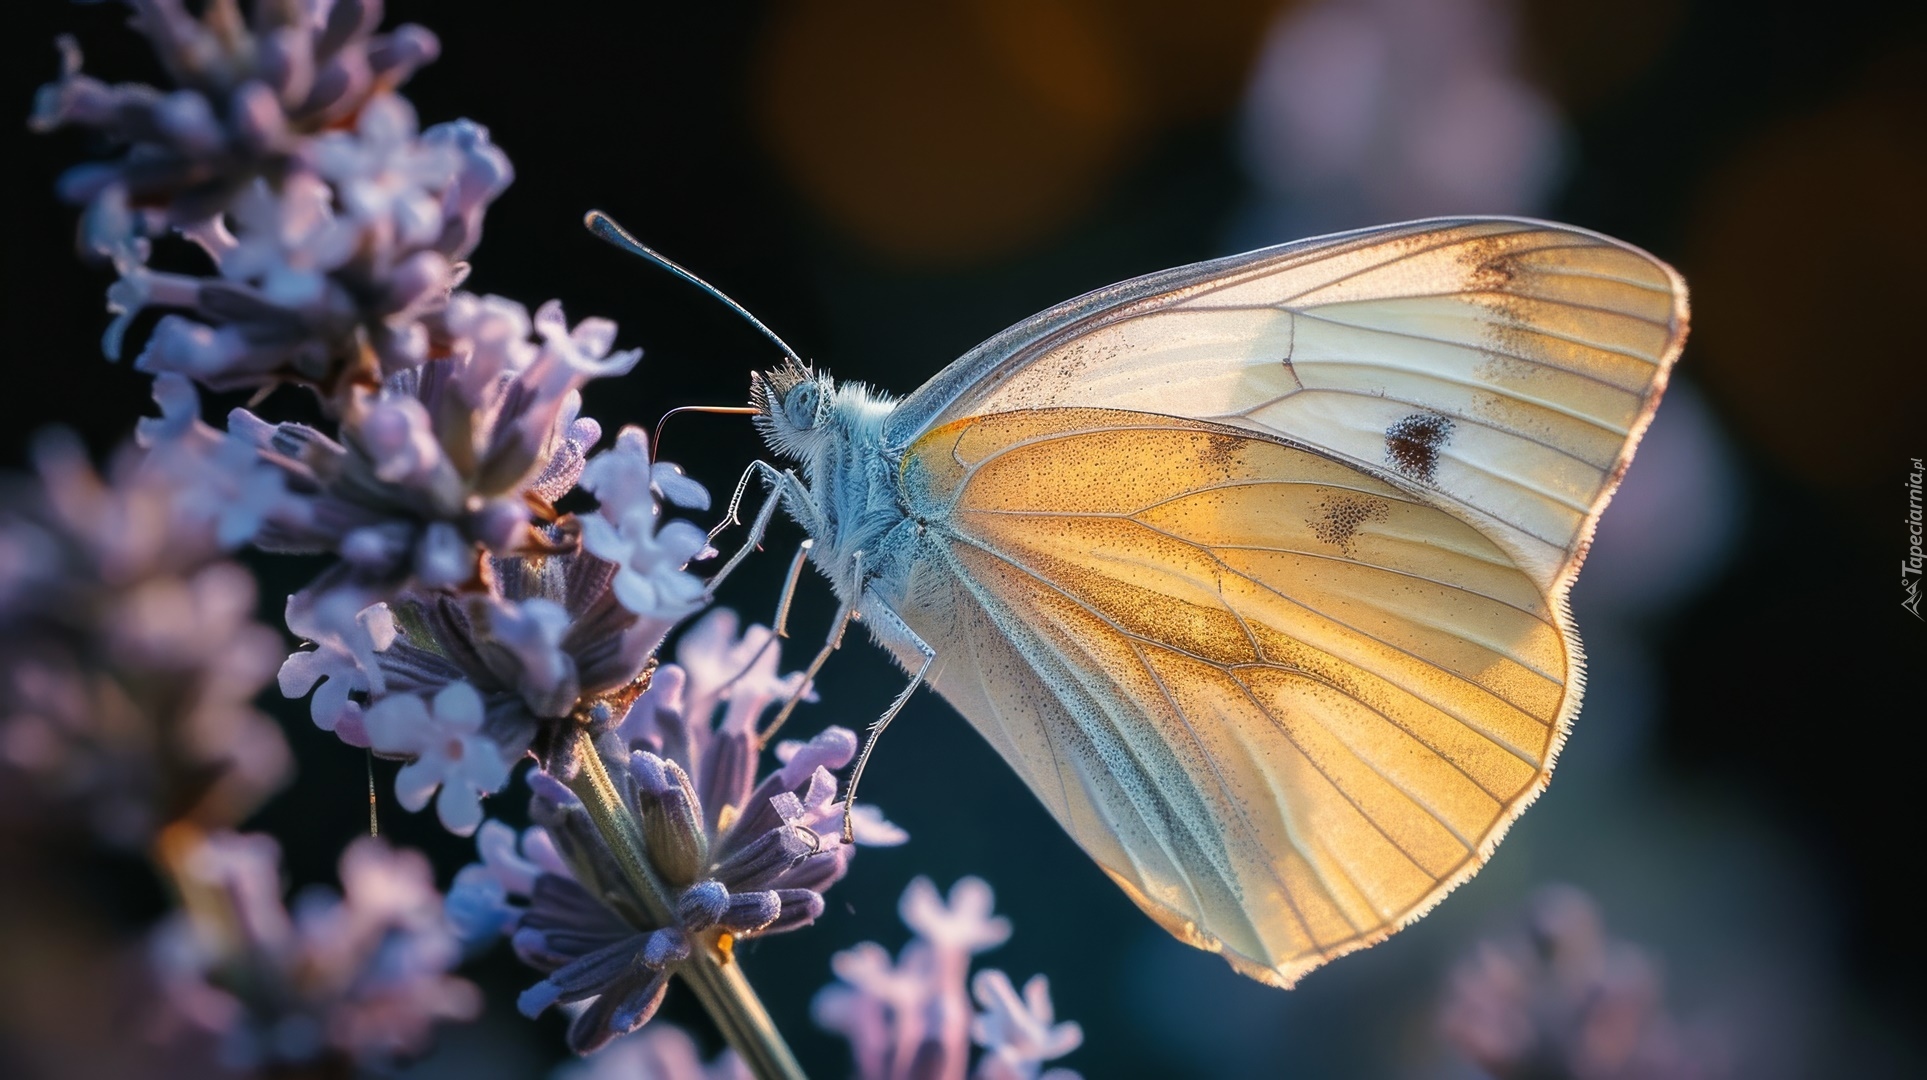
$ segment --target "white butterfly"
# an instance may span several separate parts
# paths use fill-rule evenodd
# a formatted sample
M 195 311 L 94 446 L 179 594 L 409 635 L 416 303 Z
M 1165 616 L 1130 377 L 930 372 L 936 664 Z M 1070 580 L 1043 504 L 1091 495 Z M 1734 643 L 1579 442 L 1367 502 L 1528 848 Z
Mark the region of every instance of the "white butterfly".
M 752 401 L 769 446 L 799 468 L 756 467 L 776 492 L 751 527 L 753 544 L 780 503 L 814 539 L 809 554 L 843 601 L 856 614 L 914 676 L 878 727 L 926 680 L 994 746 L 1077 842 L 1137 904 L 1182 941 L 1222 954 L 1240 972 L 1278 986 L 1414 921 L 1485 862 L 1510 824 L 1544 787 L 1582 695 L 1583 659 L 1566 600 L 1597 520 L 1653 414 L 1687 330 L 1686 286 L 1673 269 L 1630 245 L 1571 227 L 1514 218 L 1426 220 L 1308 240 L 1141 277 L 1073 299 L 990 338 L 903 400 L 791 364 L 756 377 Z

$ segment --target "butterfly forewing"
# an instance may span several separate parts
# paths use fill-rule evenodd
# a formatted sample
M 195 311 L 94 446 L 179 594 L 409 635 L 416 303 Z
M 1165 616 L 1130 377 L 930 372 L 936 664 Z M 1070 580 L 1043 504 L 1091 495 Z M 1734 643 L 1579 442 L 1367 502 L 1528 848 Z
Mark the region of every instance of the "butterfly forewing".
M 1282 437 L 1364 466 L 1453 509 L 1504 546 L 1543 589 L 1569 575 L 1663 388 L 1686 331 L 1685 288 L 1673 270 L 1637 249 L 1580 229 L 1513 219 L 1478 219 L 1393 226 L 1261 251 L 1127 282 L 1049 311 L 976 349 L 902 405 L 892 431 L 918 424 L 917 433 L 962 419 L 1025 408 L 1076 406 L 1168 413 Z

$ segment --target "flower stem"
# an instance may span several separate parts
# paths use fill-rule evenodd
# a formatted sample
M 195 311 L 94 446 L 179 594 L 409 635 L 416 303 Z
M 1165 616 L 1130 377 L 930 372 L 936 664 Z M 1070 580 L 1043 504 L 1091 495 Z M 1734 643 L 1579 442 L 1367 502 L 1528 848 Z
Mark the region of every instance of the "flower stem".
M 805 1080 L 805 1075 L 734 959 L 711 942 L 705 942 L 674 970 L 687 981 L 728 1042 L 760 1080 Z M 578 797 L 633 888 L 643 900 L 649 916 L 667 927 L 676 921 L 671 894 L 649 865 L 639 823 L 621 799 L 590 736 L 583 730 L 576 735 L 581 770 L 569 786 Z

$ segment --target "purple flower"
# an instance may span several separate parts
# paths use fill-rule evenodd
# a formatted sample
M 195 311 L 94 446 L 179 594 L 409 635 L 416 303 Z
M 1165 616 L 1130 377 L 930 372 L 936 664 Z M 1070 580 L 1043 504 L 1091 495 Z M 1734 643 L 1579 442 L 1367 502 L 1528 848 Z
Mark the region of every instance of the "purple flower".
M 163 415 L 141 419 L 136 427 L 137 442 L 149 451 L 150 467 L 166 474 L 175 487 L 172 531 L 182 535 L 210 533 L 214 544 L 228 551 L 254 539 L 271 516 L 284 511 L 291 499 L 283 476 L 277 469 L 261 461 L 254 448 L 242 439 L 220 432 L 200 420 L 199 396 L 192 383 L 181 375 L 165 374 L 155 380 L 153 395 Z
M 304 147 L 304 155 L 317 174 L 331 184 L 348 216 L 374 226 L 372 241 L 386 249 L 419 249 L 437 242 L 443 229 L 442 194 L 453 181 L 460 166 L 460 153 L 448 140 L 421 141 L 415 111 L 406 100 L 394 95 L 383 95 L 370 100 L 356 117 L 354 131 L 329 131 L 318 136 Z
M 407 580 L 434 590 L 469 586 L 477 579 L 482 551 L 500 555 L 568 550 L 574 537 L 544 531 L 557 517 L 548 507 L 573 487 L 601 430 L 595 421 L 579 418 L 579 387 L 591 377 L 626 372 L 640 355 L 633 351 L 605 356 L 611 325 L 586 319 L 576 334 L 593 339 L 588 345 L 554 329 L 563 317 L 552 303 L 535 319 L 535 330 L 551 325 L 541 346 L 528 341 L 532 323 L 521 308 L 506 301 L 458 296 L 448 312 L 466 336 L 438 337 L 437 348 L 451 353 L 390 377 L 378 394 L 354 394 L 338 440 L 304 424 L 268 424 L 243 409 L 230 414 L 230 427 L 255 446 L 264 460 L 283 473 L 291 496 L 274 509 L 254 541 L 265 550 L 341 556 L 347 577 L 362 589 L 389 589 Z
M 280 637 L 252 619 L 255 585 L 244 568 L 218 558 L 223 546 L 221 522 L 207 514 L 196 490 L 202 479 L 187 450 L 122 450 L 103 479 L 71 436 L 55 431 L 36 444 L 37 484 L 15 479 L 0 511 L 0 792 L 0 806 L 8 816 L 83 813 L 101 838 L 139 850 L 168 822 L 190 819 L 212 827 L 240 820 L 284 781 L 289 754 L 276 725 L 252 707 L 252 698 L 271 678 Z
M 574 732 L 601 736 L 623 723 L 643 688 L 658 645 L 681 613 L 658 610 L 643 618 L 623 603 L 618 592 L 625 568 L 569 544 L 568 520 L 531 534 L 530 551 L 483 560 L 476 576 L 487 589 L 452 592 L 417 584 L 384 603 L 369 603 L 381 593 L 343 564 L 289 601 L 289 626 L 315 645 L 290 657 L 282 670 L 283 691 L 297 696 L 315 687 L 314 722 L 356 745 L 369 745 L 371 710 L 394 694 L 411 700 L 387 711 L 387 746 L 377 741 L 376 750 L 417 760 L 442 738 L 431 730 L 420 700 L 461 682 L 481 697 L 480 723 L 463 737 L 489 740 L 507 763 L 529 750 L 556 776 L 573 776 Z M 478 386 L 498 386 L 511 377 L 499 372 L 519 364 L 528 371 L 545 351 L 527 342 L 526 320 L 514 326 L 517 309 L 495 307 L 495 316 L 509 325 L 479 338 L 471 355 L 498 374 L 479 379 Z M 556 418 L 576 434 L 549 448 L 549 475 L 559 490 L 572 484 L 583 463 L 581 447 L 596 436 L 593 422 L 573 419 L 573 404 Z M 613 482 L 603 488 L 619 505 L 632 509 L 636 497 L 655 510 L 652 482 L 644 478 L 638 495 Z M 672 467 L 647 464 L 643 466 L 680 485 L 686 499 L 707 494 Z M 443 792 L 492 790 L 493 771 L 469 774 Z M 657 570 L 658 579 L 681 578 L 699 596 L 702 582 L 678 567 Z M 455 369 L 435 392 L 457 393 L 467 370 Z M 471 830 L 476 821 L 463 794 L 455 820 Z M 287 424 L 271 438 L 284 441 L 308 431 Z M 775 661 L 774 652 L 753 674 L 761 678 Z M 685 523 L 674 523 L 701 539 L 701 532 Z
M 520 854 L 506 826 L 484 825 L 481 846 L 484 862 L 463 871 L 450 904 L 458 922 L 478 937 L 498 928 L 509 932 L 519 957 L 548 976 L 522 995 L 520 1006 L 531 1017 L 553 1005 L 586 1002 L 570 1027 L 570 1046 L 586 1054 L 647 1022 L 661 1002 L 669 974 L 696 949 L 730 950 L 737 940 L 796 929 L 813 922 L 823 909 L 822 892 L 845 873 L 854 850 L 841 842 L 835 775 L 855 755 L 855 736 L 837 727 L 789 748 L 788 760 L 758 782 L 754 721 L 780 698 L 770 685 L 795 687 L 795 679 L 773 679 L 775 649 L 768 673 L 758 664 L 715 689 L 686 715 L 688 677 L 678 665 L 663 665 L 622 724 L 604 733 L 597 744 L 628 811 L 637 821 L 652 871 L 668 890 L 673 910 L 665 920 L 632 888 L 577 796 L 546 772 L 531 773 L 531 813 L 541 828 L 525 834 Z M 743 642 L 727 631 L 686 641 L 681 654 L 701 666 L 741 649 Z M 882 821 L 873 827 L 886 840 L 901 840 L 900 831 Z M 564 866 L 546 859 L 551 844 Z
M 778 817 L 773 827 L 730 828 L 717 835 L 705 830 L 703 808 L 687 775 L 675 764 L 637 750 L 623 778 L 631 812 L 641 821 L 653 867 L 671 893 L 675 911 L 667 921 L 652 915 L 643 899 L 631 892 L 614 857 L 594 829 L 581 802 L 545 773 L 534 774 L 531 810 L 569 866 L 569 873 L 537 875 L 511 936 L 519 957 L 548 976 L 520 996 L 519 1007 L 531 1017 L 555 1004 L 588 1001 L 569 1029 L 570 1048 L 586 1054 L 647 1022 L 661 1002 L 671 970 L 696 948 L 727 949 L 738 939 L 795 929 L 813 922 L 824 906 L 819 890 L 841 875 L 843 862 L 804 827 Z
M 117 316 L 103 343 L 109 357 L 118 357 L 126 326 L 143 307 L 171 307 L 137 362 L 144 371 L 183 373 L 217 390 L 302 382 L 333 396 L 366 379 L 414 366 L 427 357 L 428 335 L 416 320 L 442 303 L 464 274 L 459 265 L 479 237 L 481 211 L 513 178 L 507 160 L 472 122 L 438 126 L 418 135 L 411 105 L 391 92 L 439 50 L 433 35 L 416 26 L 374 35 L 383 11 L 376 0 L 255 4 L 243 23 L 230 5 L 213 5 L 197 20 L 179 0 L 143 0 L 136 19 L 179 88 L 165 93 L 143 85 L 110 86 L 79 73 L 79 49 L 63 39 L 63 76 L 40 90 L 31 123 L 36 130 L 84 126 L 127 148 L 120 160 L 75 167 L 59 183 L 62 198 L 86 205 L 82 245 L 115 263 L 123 278 L 109 289 L 109 307 Z M 216 278 L 149 271 L 144 265 L 151 238 L 172 231 L 197 242 L 218 267 Z
M 902 920 L 921 937 L 946 956 L 963 958 L 1002 945 L 1012 933 L 1008 919 L 992 915 L 994 895 L 989 885 L 977 877 L 966 877 L 953 884 L 947 904 L 929 878 L 919 877 L 910 883 L 900 900 L 899 911 Z
M 367 837 L 352 844 L 340 859 L 341 894 L 313 889 L 298 896 L 291 910 L 281 903 L 277 844 L 265 835 L 220 833 L 198 839 L 170 858 L 185 908 L 161 926 L 152 940 L 152 957 L 174 1025 L 218 1039 L 222 1063 L 234 1070 L 261 1071 L 333 1060 L 378 1068 L 425 1051 L 434 1023 L 475 1018 L 481 997 L 472 985 L 447 973 L 460 959 L 460 946 L 444 921 L 427 860 Z
M 386 692 L 376 653 L 392 646 L 397 633 L 391 611 L 385 604 L 363 605 L 361 596 L 348 589 L 305 591 L 289 598 L 285 618 L 289 630 L 315 647 L 288 655 L 278 674 L 279 687 L 284 696 L 296 699 L 314 689 L 310 712 L 317 727 L 335 733 L 351 746 L 369 747 L 362 705 L 353 695 L 378 696 Z
M 992 914 L 994 897 L 987 883 L 970 876 L 956 882 L 947 903 L 929 879 L 919 877 L 907 887 L 900 903 L 900 916 L 917 934 L 894 962 L 882 945 L 867 941 L 835 955 L 831 966 L 841 981 L 818 992 L 812 1011 L 819 1025 L 850 1040 L 858 1080 L 961 1080 L 967 1074 L 978 1080 L 1074 1080 L 1078 1074 L 1065 1069 L 1042 1071 L 1043 1064 L 1077 1049 L 1083 1034 L 1076 1023 L 1057 1023 L 1045 977 L 1033 976 L 1020 996 L 1004 972 L 991 969 L 979 972 L 971 986 L 984 1011 L 973 1017 L 966 992 L 971 956 L 1004 943 L 1012 932 L 1008 920 Z M 984 1049 L 974 1071 L 969 1071 L 969 1046 L 973 1040 Z
M 705 603 L 706 585 L 683 568 L 709 549 L 705 533 L 686 521 L 663 522 L 659 496 L 699 510 L 708 506 L 707 492 L 673 466 L 651 462 L 646 435 L 639 428 L 627 427 L 619 434 L 615 447 L 589 462 L 582 476 L 582 486 L 597 495 L 601 508 L 581 517 L 583 548 L 620 567 L 614 583 L 616 595 L 626 608 L 643 619 L 669 626 L 699 610 Z
M 986 1049 L 974 1074 L 982 1080 L 1068 1080 L 1076 1075 L 1068 1070 L 1042 1071 L 1042 1064 L 1070 1053 L 1082 1045 L 1082 1028 L 1074 1022 L 1056 1023 L 1047 978 L 1040 974 L 1029 979 L 1020 996 L 1004 972 L 993 969 L 978 972 L 972 981 L 973 996 L 984 1010 L 972 1023 L 972 1040 Z
M 430 702 L 412 693 L 387 696 L 367 710 L 364 721 L 371 748 L 382 756 L 406 758 L 408 762 L 396 775 L 396 796 L 405 809 L 419 812 L 438 788 L 437 813 L 443 825 L 458 835 L 471 835 L 482 821 L 480 798 L 500 790 L 508 781 L 513 761 L 499 744 L 483 734 L 484 703 L 480 694 L 465 682 L 454 682 L 441 689 Z
M 234 188 L 256 176 L 274 176 L 288 168 L 302 139 L 357 113 L 375 96 L 394 89 L 439 52 L 435 37 L 423 28 L 407 25 L 383 36 L 372 33 L 383 12 L 378 0 L 317 0 L 249 5 L 250 19 L 237 26 L 234 5 L 213 5 L 197 20 L 179 0 L 138 1 L 135 25 L 150 39 L 177 90 L 166 94 L 136 83 L 110 86 L 80 73 L 80 51 L 69 38 L 61 41 L 63 60 L 61 79 L 40 89 L 30 123 L 40 132 L 73 125 L 94 130 L 127 149 L 118 161 L 72 168 L 60 181 L 60 194 L 70 202 L 143 207 L 129 224 L 143 226 L 129 240 L 214 217 Z
M 1597 905 L 1576 888 L 1556 886 L 1540 890 L 1529 902 L 1522 925 L 1499 937 L 1482 942 L 1453 970 L 1438 1020 L 1441 1033 L 1464 1057 L 1495 1078 L 1539 1077 L 1581 1080 L 1711 1080 L 1728 1074 L 1716 1049 L 1679 1026 L 1662 1010 L 1662 984 L 1654 958 L 1639 948 L 1607 938 Z
M 511 931 L 523 908 L 510 902 L 510 897 L 532 896 L 537 877 L 544 873 L 567 876 L 570 872 L 546 831 L 537 825 L 524 831 L 519 838 L 513 829 L 498 821 L 484 821 L 475 842 L 482 861 L 462 868 L 449 891 L 446 904 L 448 919 L 464 942 L 482 946 Z
M 72 125 L 92 129 L 128 149 L 118 161 L 75 167 L 60 182 L 62 197 L 86 205 L 82 246 L 113 261 L 122 276 L 108 291 L 115 319 L 102 344 L 117 359 L 128 324 L 145 307 L 169 308 L 137 362 L 143 371 L 181 373 L 215 389 L 265 387 L 289 380 L 318 388 L 339 411 L 354 387 L 420 364 L 430 355 L 433 334 L 419 321 L 439 308 L 466 273 L 460 262 L 479 240 L 482 212 L 513 178 L 509 163 L 478 125 L 463 121 L 417 132 L 413 107 L 391 91 L 439 51 L 433 35 L 415 26 L 376 36 L 382 6 L 374 0 L 253 4 L 244 23 L 229 5 L 214 5 L 198 20 L 177 0 L 143 0 L 136 21 L 180 87 L 165 93 L 143 85 L 109 86 L 79 73 L 79 50 L 63 40 L 63 76 L 40 91 L 31 123 L 39 131 Z M 200 245 L 217 267 L 217 278 L 151 271 L 145 267 L 150 238 L 174 231 Z
M 351 590 L 308 590 L 290 602 L 290 626 L 317 646 L 290 656 L 283 670 L 283 689 L 298 695 L 322 678 L 313 706 L 316 724 L 364 746 L 363 702 L 380 702 L 392 694 L 432 696 L 460 682 L 481 695 L 483 722 L 477 733 L 493 741 L 508 761 L 531 749 L 552 771 L 572 776 L 573 732 L 583 728 L 601 734 L 622 722 L 639 691 L 663 627 L 643 623 L 615 601 L 609 587 L 616 568 L 581 552 L 490 560 L 488 577 L 494 592 L 473 595 L 411 590 L 390 602 L 355 611 L 361 595 Z
M 978 971 L 973 988 L 984 1011 L 973 1016 L 965 990 L 971 956 L 1010 940 L 1010 920 L 990 913 L 994 896 L 980 877 L 965 877 L 950 887 L 950 901 L 944 901 L 929 877 L 916 877 L 897 906 L 905 925 L 918 932 L 893 963 L 884 947 L 870 940 L 836 954 L 830 963 L 840 983 L 821 988 L 811 1008 L 818 1024 L 849 1039 L 859 1080 L 964 1080 L 965 1072 L 979 1080 L 1075 1080 L 1075 1071 L 1042 1066 L 1082 1045 L 1083 1034 L 1076 1024 L 1058 1024 L 1045 976 L 1034 976 L 1020 994 L 1001 970 Z M 973 1073 L 969 1071 L 969 1042 L 984 1047 Z

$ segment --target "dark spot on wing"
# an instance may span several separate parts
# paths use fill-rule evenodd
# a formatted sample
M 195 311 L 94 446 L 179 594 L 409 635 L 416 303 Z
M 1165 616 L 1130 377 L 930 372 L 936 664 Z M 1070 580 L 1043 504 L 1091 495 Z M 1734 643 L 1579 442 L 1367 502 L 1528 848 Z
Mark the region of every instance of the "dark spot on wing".
M 1236 436 L 1220 433 L 1207 433 L 1198 449 L 1198 458 L 1201 464 L 1216 469 L 1223 469 L 1232 464 L 1245 440 Z
M 1455 425 L 1450 418 L 1434 413 L 1415 413 L 1399 420 L 1386 429 L 1386 451 L 1388 459 L 1403 475 L 1428 482 L 1434 479 L 1440 450 L 1448 443 Z
M 1522 258 L 1537 249 L 1520 250 L 1520 236 L 1507 233 L 1474 239 L 1463 245 L 1457 259 L 1465 274 L 1462 287 L 1469 296 L 1494 315 L 1487 329 L 1497 346 L 1506 351 L 1518 351 L 1516 326 L 1530 321 L 1530 312 L 1525 299 L 1530 293 L 1532 267 Z
M 1307 521 L 1309 528 L 1318 539 L 1337 548 L 1348 558 L 1354 554 L 1356 534 L 1366 522 L 1380 520 L 1386 516 L 1386 505 L 1379 500 L 1350 495 L 1334 494 L 1314 506 L 1321 516 Z
M 1522 269 L 1516 259 L 1516 238 L 1508 235 L 1475 239 L 1466 244 L 1459 261 L 1466 270 L 1466 284 L 1469 289 L 1482 292 L 1509 292 L 1521 276 Z

